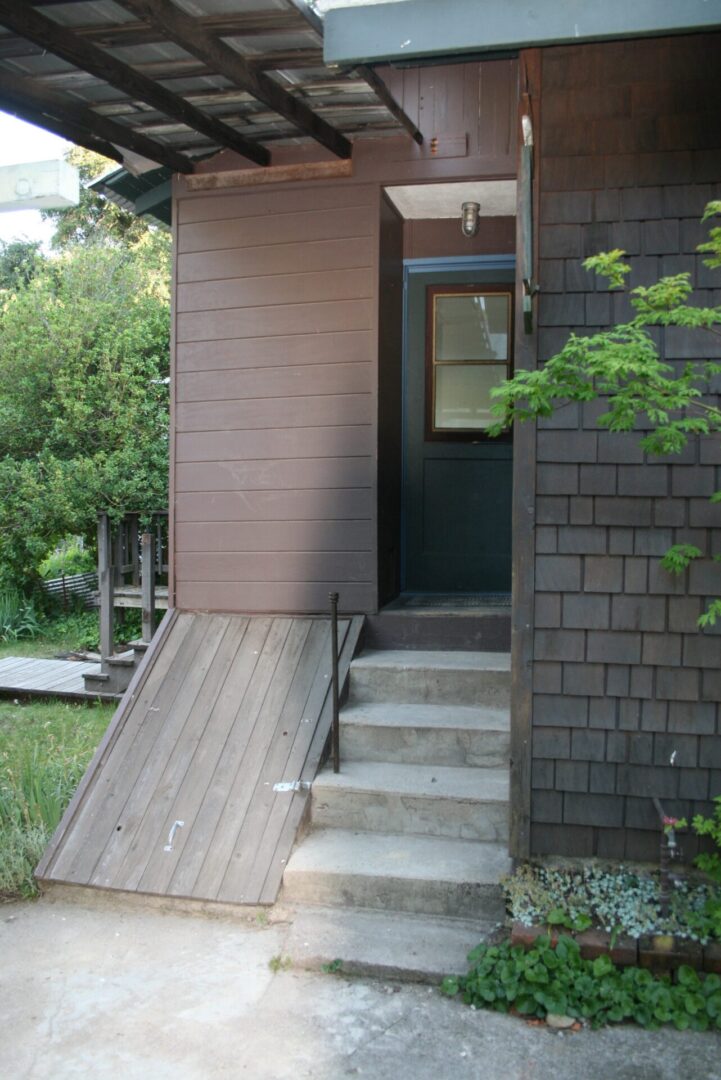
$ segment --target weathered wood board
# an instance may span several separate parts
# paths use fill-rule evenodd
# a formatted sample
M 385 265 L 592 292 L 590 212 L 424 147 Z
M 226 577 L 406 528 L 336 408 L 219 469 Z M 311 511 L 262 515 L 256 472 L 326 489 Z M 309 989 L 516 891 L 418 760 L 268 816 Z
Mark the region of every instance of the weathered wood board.
M 100 663 L 10 656 L 0 660 L 0 694 L 7 696 L 15 694 L 22 696 L 62 697 L 66 698 L 96 700 L 98 695 L 86 691 L 83 675 L 88 674 L 98 674 L 100 670 Z
M 167 618 L 161 642 L 149 653 L 135 683 L 129 689 L 104 740 L 37 871 L 38 880 L 245 905 L 274 902 L 309 794 L 306 789 L 275 791 L 274 784 L 313 780 L 331 724 L 331 676 L 330 621 L 326 618 L 172 613 Z M 344 680 L 361 631 L 362 617 L 339 620 L 340 679 Z

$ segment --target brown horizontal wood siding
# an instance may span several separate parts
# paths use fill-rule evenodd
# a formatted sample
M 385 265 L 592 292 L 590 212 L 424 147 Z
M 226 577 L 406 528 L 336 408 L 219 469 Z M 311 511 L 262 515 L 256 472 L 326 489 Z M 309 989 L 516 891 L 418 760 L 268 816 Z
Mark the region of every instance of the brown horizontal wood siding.
M 174 410 L 172 485 L 176 603 L 181 608 L 234 612 L 313 612 L 327 609 L 329 590 L 339 591 L 343 611 L 375 611 L 378 603 L 379 368 L 383 367 L 385 399 L 383 450 L 390 472 L 399 472 L 393 427 L 398 408 L 389 401 L 400 371 L 399 328 L 385 323 L 379 339 L 379 239 L 383 185 L 403 182 L 513 176 L 515 171 L 514 117 L 517 94 L 517 61 L 501 60 L 386 73 L 395 93 L 425 133 L 422 147 L 406 136 L 356 141 L 352 178 L 190 193 L 181 177 L 175 181 Z M 387 523 L 383 541 L 387 566 L 397 562 L 397 507 L 398 476 L 388 476 L 382 494 Z M 324 158 L 326 152 L 311 145 L 274 149 L 273 162 Z M 230 153 L 198 166 L 200 172 L 248 165 Z M 499 220 L 493 231 L 496 252 L 509 250 L 510 222 Z M 393 272 L 397 278 L 392 318 L 400 319 L 401 267 L 395 258 Z M 385 274 L 386 311 L 393 283 Z
M 378 191 L 376 185 L 314 186 L 179 198 L 177 208 L 175 507 L 175 582 L 178 607 L 233 611 L 318 611 L 327 608 L 329 590 L 338 589 L 345 610 L 373 610 L 376 600 L 375 417 Z

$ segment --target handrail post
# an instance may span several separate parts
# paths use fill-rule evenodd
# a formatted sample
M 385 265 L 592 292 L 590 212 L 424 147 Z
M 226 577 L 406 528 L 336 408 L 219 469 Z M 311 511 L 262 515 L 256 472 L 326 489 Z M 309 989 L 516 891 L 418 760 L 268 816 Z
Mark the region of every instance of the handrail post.
M 111 560 L 112 548 L 111 527 L 108 513 L 101 513 L 98 518 L 98 535 L 97 539 L 98 561 L 98 580 L 100 604 L 100 649 L 102 662 L 113 655 L 114 647 L 113 635 L 114 612 L 114 572 Z
M 152 640 L 154 626 L 155 604 L 155 573 L 154 550 L 154 537 L 151 531 L 143 531 L 141 541 L 142 548 L 141 567 L 142 630 L 142 640 L 147 643 Z
M 338 608 L 339 594 L 335 592 L 330 592 L 329 597 L 331 608 L 332 694 L 332 739 L 333 771 L 337 774 L 340 770 L 340 740 L 339 707 L 338 664 Z

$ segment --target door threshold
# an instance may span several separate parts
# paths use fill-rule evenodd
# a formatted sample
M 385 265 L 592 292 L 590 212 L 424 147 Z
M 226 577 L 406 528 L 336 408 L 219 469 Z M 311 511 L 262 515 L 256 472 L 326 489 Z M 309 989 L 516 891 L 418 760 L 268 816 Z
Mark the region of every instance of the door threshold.
M 407 592 L 401 594 L 381 609 L 381 613 L 394 612 L 449 614 L 473 614 L 485 612 L 489 609 L 511 609 L 511 594 L 499 592 L 490 593 L 435 593 Z

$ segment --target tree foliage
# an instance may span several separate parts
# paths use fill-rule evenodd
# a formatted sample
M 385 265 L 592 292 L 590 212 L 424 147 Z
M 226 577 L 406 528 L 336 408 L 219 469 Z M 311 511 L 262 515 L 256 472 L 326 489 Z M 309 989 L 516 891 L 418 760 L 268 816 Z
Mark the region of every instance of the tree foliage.
M 40 253 L 40 243 L 23 239 L 17 239 L 10 241 L 0 241 L 0 291 L 13 290 L 23 286 L 33 277 L 42 261 L 42 257 Z
M 496 401 L 492 409 L 500 419 L 491 431 L 495 435 L 517 421 L 550 416 L 561 404 L 604 399 L 607 408 L 597 422 L 612 432 L 642 431 L 641 445 L 651 456 L 681 452 L 692 436 L 721 436 L 721 412 L 717 398 L 721 363 L 703 359 L 677 365 L 661 360 L 655 332 L 657 327 L 679 327 L 694 335 L 698 330 L 720 337 L 721 306 L 705 307 L 693 304 L 690 274 L 683 273 L 662 278 L 652 286 L 631 288 L 629 296 L 635 315 L 627 322 L 585 337 L 572 333 L 563 348 L 536 371 L 521 370 L 492 393 Z M 586 259 L 583 265 L 607 280 L 610 289 L 625 288 L 631 267 L 623 261 L 624 251 L 616 250 Z M 671 573 L 682 573 L 693 559 L 704 554 L 692 544 L 678 544 L 665 555 L 664 565 Z M 721 267 L 721 228 L 713 227 L 708 242 L 698 246 L 708 267 Z M 721 615 L 721 600 L 715 600 L 701 618 L 701 625 L 712 625 Z M 721 214 L 721 200 L 708 204 L 703 221 Z M 721 501 L 720 492 L 712 500 Z
M 63 250 L 76 244 L 96 243 L 132 245 L 158 228 L 145 219 L 119 207 L 105 197 L 85 186 L 91 181 L 99 177 L 110 168 L 117 167 L 116 163 L 99 154 L 81 147 L 72 147 L 66 155 L 66 160 L 78 169 L 81 183 L 79 204 L 75 207 L 43 211 L 43 218 L 54 222 L 55 228 L 52 245 L 55 250 Z
M 63 219 L 57 254 L 35 261 L 32 275 L 18 275 L 13 286 L 0 293 L 0 582 L 27 587 L 47 551 L 67 534 L 84 535 L 92 544 L 98 511 L 108 511 L 116 518 L 131 510 L 147 514 L 167 506 L 169 306 L 169 240 L 164 230 L 119 224 L 115 210 L 91 208 L 84 224 L 80 215 Z

